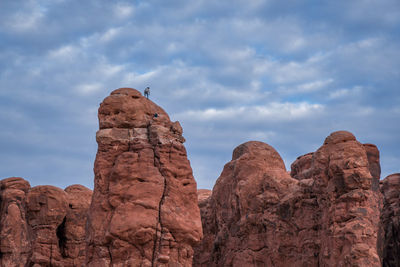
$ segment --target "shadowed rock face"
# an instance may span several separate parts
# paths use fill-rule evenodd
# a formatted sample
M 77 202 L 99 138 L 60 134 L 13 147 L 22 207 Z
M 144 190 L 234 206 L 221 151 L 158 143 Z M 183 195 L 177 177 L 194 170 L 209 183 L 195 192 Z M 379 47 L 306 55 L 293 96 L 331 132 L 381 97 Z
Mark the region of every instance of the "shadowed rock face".
M 384 206 L 381 217 L 383 227 L 384 231 L 383 242 L 383 266 L 385 267 L 400 266 L 400 173 L 396 173 L 388 176 L 382 181 L 381 188 L 382 193 L 384 197 Z
M 171 122 L 165 111 L 141 95 L 136 89 L 122 88 L 112 92 L 101 104 L 99 110 L 99 121 L 100 129 L 97 133 L 98 150 L 95 163 L 95 186 L 88 219 L 88 230 L 87 235 L 88 255 L 87 266 L 191 266 L 193 253 L 192 247 L 203 237 L 199 209 L 197 203 L 196 185 L 183 143 L 182 130 L 179 122 Z
M 380 156 L 378 148 L 375 145 L 371 144 L 364 144 L 364 148 L 366 151 L 369 164 L 369 168 L 372 178 L 372 190 L 374 191 L 378 191 L 379 189 L 379 182 L 381 173 L 380 160 Z
M 39 186 L 31 188 L 28 182 L 21 178 L 14 177 L 1 180 L 1 220 L 0 225 L 1 251 L 0 262 L 1 266 L 83 266 L 85 259 L 85 234 L 86 214 L 91 196 L 91 190 L 79 185 L 68 187 L 65 191 L 59 188 L 51 186 Z M 79 187 L 79 194 L 73 191 Z
M 378 243 L 379 221 L 381 206 L 381 194 L 373 190 L 372 185 L 371 162 L 379 164 L 379 152 L 376 158 L 376 150 L 371 152 L 375 157 L 367 156 L 367 151 L 350 132 L 341 131 L 333 133 L 327 137 L 322 147 L 315 152 L 298 158 L 292 167 L 293 178 L 289 176 L 279 155 L 272 147 L 260 142 L 249 142 L 241 145 L 234 150 L 232 160 L 224 168 L 213 189 L 211 197 L 205 200 L 201 209 L 204 235 L 203 242 L 196 248 L 194 266 L 380 266 Z

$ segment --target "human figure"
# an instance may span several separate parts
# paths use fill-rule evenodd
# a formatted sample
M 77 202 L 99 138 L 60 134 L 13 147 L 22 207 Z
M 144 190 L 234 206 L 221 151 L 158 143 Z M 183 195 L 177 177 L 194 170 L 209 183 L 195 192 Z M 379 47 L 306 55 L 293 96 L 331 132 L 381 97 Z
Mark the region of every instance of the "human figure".
M 144 94 L 147 99 L 149 99 L 150 92 L 150 88 L 148 87 L 146 87 L 144 91 Z

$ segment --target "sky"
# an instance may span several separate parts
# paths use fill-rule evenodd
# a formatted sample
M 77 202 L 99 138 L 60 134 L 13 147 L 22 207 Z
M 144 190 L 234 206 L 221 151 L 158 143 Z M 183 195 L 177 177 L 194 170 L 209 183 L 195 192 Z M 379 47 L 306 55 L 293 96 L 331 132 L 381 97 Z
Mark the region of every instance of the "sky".
M 249 140 L 263 141 L 274 147 L 280 153 L 289 171 L 291 163 L 299 156 L 317 150 L 332 131 L 343 130 L 351 131 L 360 142 L 377 144 L 381 154 L 382 177 L 400 171 L 400 1 L 396 0 L 307 0 L 167 0 L 126 1 L 90 0 L 0 0 L 0 179 L 15 176 L 26 178 L 33 186 L 47 184 L 63 187 L 78 183 L 93 189 L 93 165 L 97 148 L 95 137 L 98 127 L 97 110 L 101 101 L 115 89 L 122 87 L 131 87 L 142 91 L 148 85 L 151 89 L 150 99 L 165 109 L 173 121 L 179 120 L 184 130 L 185 144 L 198 187 L 211 189 L 226 163 L 231 160 L 233 148 Z

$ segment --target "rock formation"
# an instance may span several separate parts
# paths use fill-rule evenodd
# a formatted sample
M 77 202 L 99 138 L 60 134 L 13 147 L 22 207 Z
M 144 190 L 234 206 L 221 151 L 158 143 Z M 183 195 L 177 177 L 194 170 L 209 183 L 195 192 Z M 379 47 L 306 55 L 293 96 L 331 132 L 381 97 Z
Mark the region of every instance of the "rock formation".
M 31 188 L 28 182 L 21 178 L 14 177 L 1 180 L 0 184 L 1 204 L 0 238 L 1 242 L 0 266 L 83 266 L 85 259 L 85 234 L 86 214 L 91 196 L 91 190 L 79 185 L 68 187 L 65 191 L 59 188 L 51 186 L 38 186 Z M 79 195 L 73 189 L 79 188 Z
M 226 164 L 213 189 L 211 197 L 206 200 L 206 207 L 201 209 L 204 235 L 203 242 L 196 248 L 194 266 L 380 266 L 378 239 L 381 202 L 380 194 L 374 187 L 372 171 L 378 168 L 370 162 L 379 164 L 379 156 L 372 146 L 360 144 L 351 133 L 342 131 L 333 133 L 327 137 L 322 147 L 315 152 L 299 157 L 292 165 L 292 178 L 287 173 L 282 160 L 277 152 L 266 144 L 258 142 L 248 142 L 237 147 L 233 153 L 232 161 Z
M 24 266 L 28 259 L 31 248 L 28 223 L 27 224 L 26 201 L 26 195 L 30 187 L 30 183 L 21 178 L 11 177 L 0 181 L 0 194 L 1 198 L 0 215 L 0 266 Z
M 171 122 L 166 112 L 151 101 L 143 97 L 136 89 L 122 88 L 112 92 L 100 105 L 98 117 L 100 129 L 97 133 L 98 150 L 94 166 L 95 178 L 93 197 L 88 218 L 88 230 L 87 234 L 88 248 L 87 266 L 192 266 L 193 247 L 202 237 L 201 219 L 197 202 L 196 185 L 183 143 L 182 130 L 179 122 Z
M 381 217 L 381 219 L 384 231 L 384 234 L 382 238 L 383 256 L 383 267 L 396 266 L 400 266 L 400 173 L 396 173 L 388 176 L 382 181 L 381 190 L 384 197 L 384 205 Z
M 166 112 L 134 89 L 123 88 L 113 91 L 101 104 L 99 110 L 99 130 L 96 135 L 98 147 L 94 168 L 94 192 L 81 185 L 72 185 L 63 190 L 53 186 L 37 186 L 32 188 L 26 179 L 15 177 L 0 180 L 0 267 L 40 266 L 93 267 L 152 266 L 266 266 L 282 267 L 291 266 L 317 267 L 340 266 L 375 266 L 400 267 L 400 174 L 392 174 L 380 182 L 379 150 L 375 145 L 359 143 L 352 133 L 344 131 L 335 132 L 328 136 L 317 151 L 298 157 L 287 172 L 278 151 L 265 143 L 252 141 L 243 144 L 234 149 L 231 161 L 227 163 L 212 190 L 196 190 L 196 185 L 183 143 L 182 130 L 179 122 L 171 122 Z
M 81 185 L 71 185 L 65 189 L 68 205 L 67 213 L 61 225 L 57 229 L 57 233 L 59 240 L 60 249 L 64 259 L 64 266 L 84 266 L 86 259 L 86 228 L 87 212 L 91 202 L 92 194 L 91 190 Z

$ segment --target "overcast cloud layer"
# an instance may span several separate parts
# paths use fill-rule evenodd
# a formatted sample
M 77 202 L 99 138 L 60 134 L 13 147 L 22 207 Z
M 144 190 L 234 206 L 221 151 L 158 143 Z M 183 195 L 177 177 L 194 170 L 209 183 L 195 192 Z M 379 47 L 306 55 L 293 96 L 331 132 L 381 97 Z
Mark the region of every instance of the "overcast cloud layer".
M 141 90 L 147 86 L 151 86 L 151 99 L 165 109 L 173 120 L 179 120 L 183 127 L 189 157 L 199 188 L 212 188 L 225 163 L 230 161 L 233 148 L 248 140 L 260 140 L 273 146 L 282 156 L 288 169 L 297 156 L 316 150 L 330 133 L 337 130 L 352 131 L 360 141 L 377 144 L 381 152 L 382 177 L 400 170 L 400 4 L 399 0 L 310 1 L 238 0 L 220 1 L 202 0 L 98 1 L 50 0 L 1 0 L 0 6 L 0 178 L 20 176 L 29 180 L 32 185 L 50 184 L 62 187 L 77 183 L 93 187 L 93 164 L 96 151 L 95 133 L 98 127 L 97 110 L 99 104 L 112 90 L 122 87 L 132 87 Z

